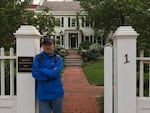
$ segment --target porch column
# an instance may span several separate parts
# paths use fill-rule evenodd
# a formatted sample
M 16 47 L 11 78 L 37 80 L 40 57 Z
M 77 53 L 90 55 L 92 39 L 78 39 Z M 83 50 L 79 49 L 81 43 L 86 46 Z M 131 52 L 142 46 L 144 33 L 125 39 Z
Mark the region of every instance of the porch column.
M 81 32 L 79 32 L 78 35 L 78 43 L 77 46 L 78 44 L 77 48 L 79 48 L 81 41 Z
M 69 38 L 69 34 L 66 30 L 64 37 L 64 45 L 65 49 L 69 49 L 69 40 L 68 42 Z
M 40 52 L 40 39 L 41 35 L 40 34 L 36 29 L 34 26 L 24 25 L 22 25 L 14 34 L 16 37 L 16 48 L 17 56 L 17 77 L 17 113 L 35 113 L 35 83 L 34 78 L 32 78 L 31 70 L 32 64 L 33 59 L 34 55 Z

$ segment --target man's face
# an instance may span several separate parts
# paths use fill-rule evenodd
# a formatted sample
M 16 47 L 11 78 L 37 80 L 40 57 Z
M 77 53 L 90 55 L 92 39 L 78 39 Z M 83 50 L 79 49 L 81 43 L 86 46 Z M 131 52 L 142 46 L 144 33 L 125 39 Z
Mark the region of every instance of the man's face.
M 42 46 L 45 53 L 49 54 L 53 53 L 54 49 L 54 44 L 48 43 L 44 44 Z

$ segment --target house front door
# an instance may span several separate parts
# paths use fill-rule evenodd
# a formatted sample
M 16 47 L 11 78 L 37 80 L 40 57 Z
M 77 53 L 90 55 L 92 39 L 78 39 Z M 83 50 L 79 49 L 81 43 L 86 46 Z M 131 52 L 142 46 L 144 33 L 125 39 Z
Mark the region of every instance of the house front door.
M 69 48 L 77 48 L 78 46 L 78 33 L 69 33 Z

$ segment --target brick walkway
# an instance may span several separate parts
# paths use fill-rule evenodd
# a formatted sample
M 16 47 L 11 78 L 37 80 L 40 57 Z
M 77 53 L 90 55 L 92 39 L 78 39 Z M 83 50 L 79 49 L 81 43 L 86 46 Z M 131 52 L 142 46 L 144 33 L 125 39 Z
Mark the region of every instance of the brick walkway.
M 69 66 L 65 68 L 62 79 L 64 86 L 65 91 L 64 104 L 64 108 L 63 113 L 99 113 L 99 108 L 96 101 L 95 96 L 100 96 L 101 93 L 103 89 L 103 87 L 97 86 L 90 86 L 86 78 L 84 73 L 83 72 L 82 67 L 78 66 Z

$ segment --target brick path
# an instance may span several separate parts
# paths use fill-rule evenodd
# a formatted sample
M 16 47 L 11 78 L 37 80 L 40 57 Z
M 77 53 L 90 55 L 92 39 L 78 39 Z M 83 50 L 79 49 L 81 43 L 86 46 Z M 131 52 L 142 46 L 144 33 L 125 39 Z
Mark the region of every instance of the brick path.
M 95 96 L 100 96 L 101 93 L 103 89 L 103 87 L 97 86 L 90 86 L 86 78 L 84 73 L 83 72 L 82 67 L 78 66 L 69 66 L 65 68 L 62 79 L 64 86 L 65 92 L 64 103 L 64 107 L 63 113 L 99 113 L 99 108 L 96 101 Z

